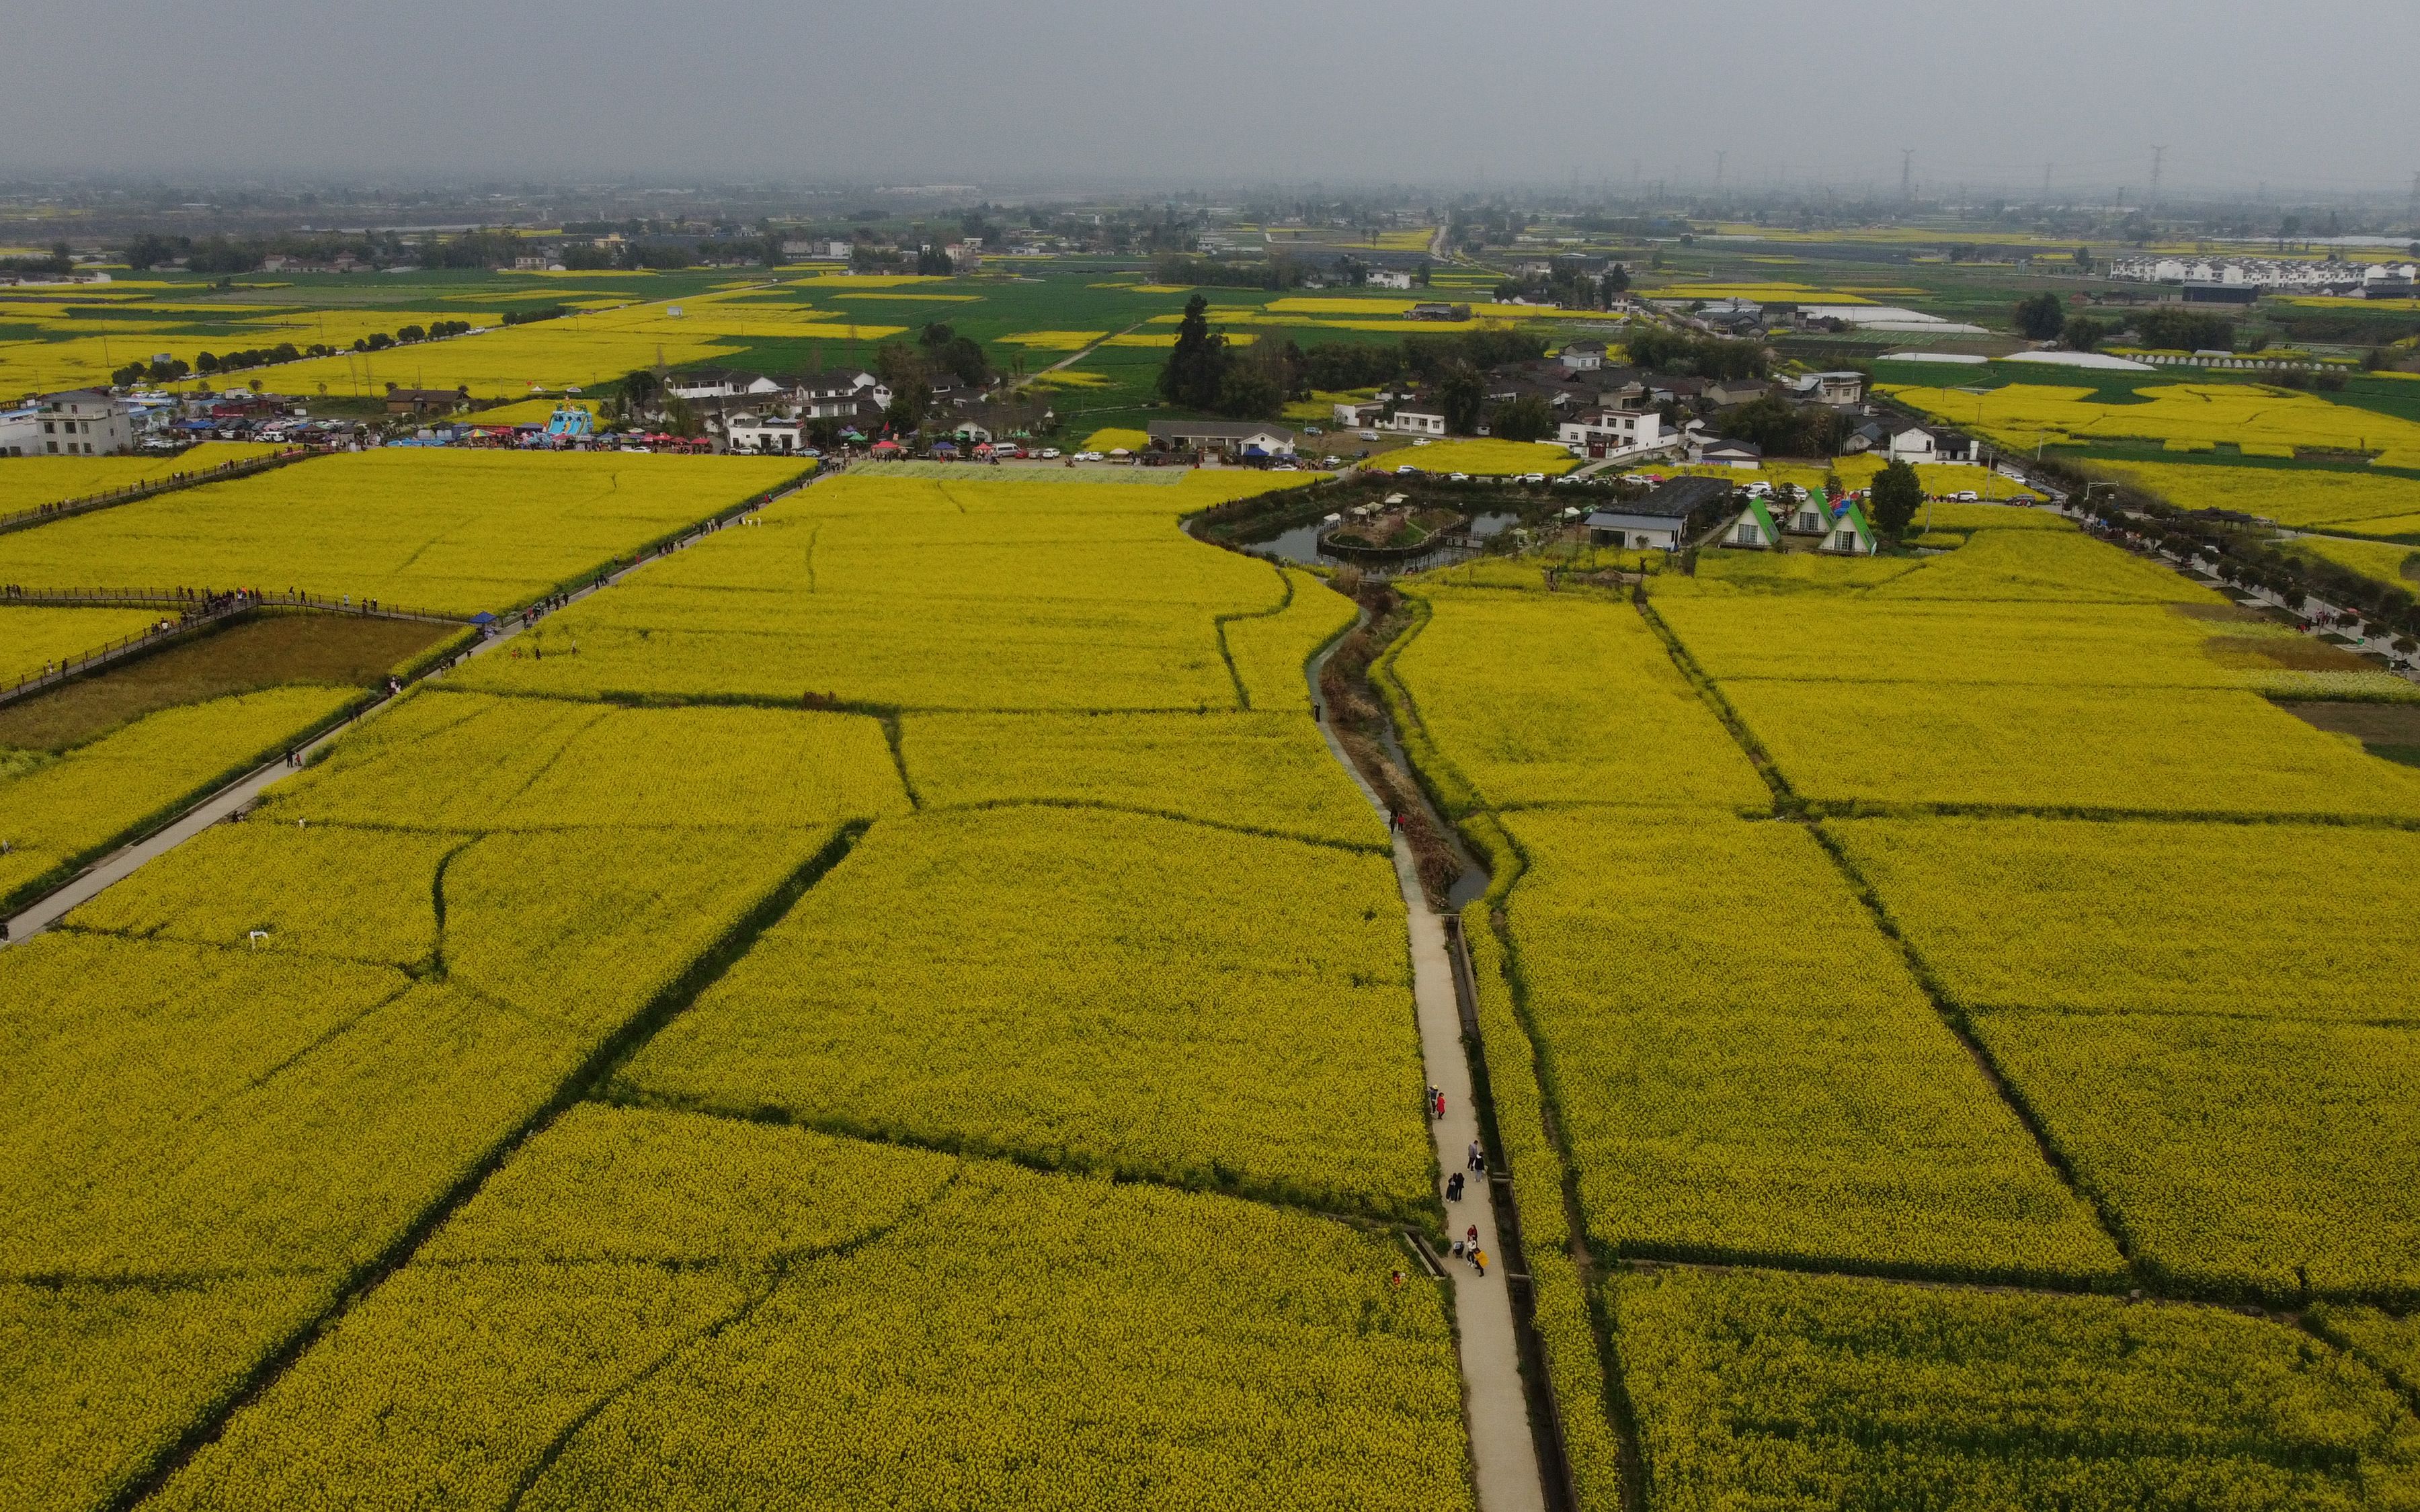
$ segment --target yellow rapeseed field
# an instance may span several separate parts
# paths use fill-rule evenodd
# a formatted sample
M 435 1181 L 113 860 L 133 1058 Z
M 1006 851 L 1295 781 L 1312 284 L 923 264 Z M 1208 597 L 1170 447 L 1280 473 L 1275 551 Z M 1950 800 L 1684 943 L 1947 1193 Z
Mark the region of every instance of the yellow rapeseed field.
M 1477 476 L 1518 475 L 1536 472 L 1555 477 L 1579 465 L 1568 449 L 1554 442 L 1519 442 L 1482 439 L 1462 439 L 1440 441 L 1425 447 L 1401 449 L 1383 457 L 1378 465 L 1411 465 L 1432 473 L 1466 472 Z
M 39 587 L 249 587 L 273 593 L 291 588 L 458 614 L 506 610 L 799 473 L 798 461 L 594 453 L 538 454 L 391 448 L 308 460 L 235 481 L 182 490 L 0 536 L 0 580 Z
M 43 505 L 89 498 L 115 490 L 187 475 L 207 473 L 231 462 L 247 460 L 277 452 L 280 448 L 267 443 L 208 441 L 170 457 L 144 456 L 33 456 L 0 459 L 0 516 Z
M 145 630 L 163 617 L 158 609 L 42 608 L 9 605 L 0 609 L 0 687 L 13 686 L 21 677 L 42 672 L 46 667 Z
M 2245 383 L 2146 385 L 2134 393 L 2135 403 L 2096 403 L 2091 388 L 2011 383 L 1978 396 L 1964 392 L 1908 385 L 1882 385 L 1893 398 L 1957 424 L 1977 426 L 1990 439 L 2014 450 L 2031 448 L 2041 434 L 2214 444 L 2244 442 L 2376 452 L 2388 464 L 2420 467 L 2420 424 L 2367 409 L 2334 403 L 2308 393 Z
M 1405 1254 L 1388 1235 L 1225 1198 L 1042 1175 L 1005 1165 L 723 1119 L 585 1106 L 547 1132 L 162 1493 L 163 1506 L 336 1508 L 370 1486 L 396 1499 L 558 1507 L 643 1499 L 684 1506 L 736 1496 L 757 1505 L 906 1497 L 921 1505 L 1046 1504 L 1079 1486 L 1087 1498 L 1321 1508 L 1470 1508 L 1450 1327 L 1438 1286 L 1385 1283 Z M 1287 1281 L 1269 1286 L 1269 1261 L 1282 1254 Z

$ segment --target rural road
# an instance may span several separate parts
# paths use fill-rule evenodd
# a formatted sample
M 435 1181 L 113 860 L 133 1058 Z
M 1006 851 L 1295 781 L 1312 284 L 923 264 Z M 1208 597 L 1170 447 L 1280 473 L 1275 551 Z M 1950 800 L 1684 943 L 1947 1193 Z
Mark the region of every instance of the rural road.
M 1519 1366 L 1518 1341 L 1489 1181 L 1472 1176 L 1461 1201 L 1445 1204 L 1450 1235 L 1457 1237 L 1475 1225 L 1489 1265 L 1484 1276 L 1450 1256 L 1440 1257 L 1452 1288 L 1469 1438 L 1480 1512 L 1544 1512 L 1544 1480 Z M 1429 1119 L 1441 1174 L 1465 1171 L 1468 1149 L 1479 1137 L 1469 1058 L 1463 1046 L 1461 1016 L 1442 919 L 1429 909 L 1408 842 L 1399 832 L 1393 839 L 1393 861 L 1406 912 L 1414 976 L 1414 999 L 1427 1081 L 1446 1094 L 1446 1117 Z M 1326 719 L 1318 724 L 1332 754 L 1381 814 L 1386 806 L 1349 758 Z M 1326 653 L 1313 659 L 1308 673 L 1314 708 L 1322 698 L 1318 682 Z
M 6 946 L 32 936 L 149 861 L 179 846 L 255 801 L 264 790 L 299 770 L 281 756 L 206 797 L 169 825 L 109 854 L 62 887 L 32 902 L 6 920 Z M 467 648 L 466 656 L 483 656 L 509 642 L 524 628 L 518 614 L 498 621 L 496 634 Z M 301 748 L 307 755 L 388 706 L 392 700 L 382 700 Z M 660 560 L 660 553 L 610 574 L 607 587 L 650 562 Z M 565 608 L 599 590 L 589 587 L 574 590 L 566 596 Z M 682 549 L 711 532 L 702 531 L 682 538 L 673 549 Z M 442 671 L 426 673 L 426 680 L 442 680 Z M 535 623 L 542 623 L 552 609 L 539 612 Z M 740 516 L 729 522 L 737 529 Z

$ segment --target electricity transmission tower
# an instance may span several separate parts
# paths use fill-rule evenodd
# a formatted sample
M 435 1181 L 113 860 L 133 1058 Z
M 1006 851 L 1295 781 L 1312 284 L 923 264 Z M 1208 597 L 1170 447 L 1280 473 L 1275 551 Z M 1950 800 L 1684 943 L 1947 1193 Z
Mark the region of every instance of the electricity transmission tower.
M 1912 175 L 1912 162 L 1914 147 L 1902 147 L 1902 168 L 1900 187 L 1901 201 L 1912 202 L 1913 198 Z
M 2167 149 L 2166 145 L 2154 145 L 2153 149 L 2154 157 L 2151 171 L 2149 193 L 2149 208 L 2156 211 L 2161 203 L 2161 186 L 2164 153 Z

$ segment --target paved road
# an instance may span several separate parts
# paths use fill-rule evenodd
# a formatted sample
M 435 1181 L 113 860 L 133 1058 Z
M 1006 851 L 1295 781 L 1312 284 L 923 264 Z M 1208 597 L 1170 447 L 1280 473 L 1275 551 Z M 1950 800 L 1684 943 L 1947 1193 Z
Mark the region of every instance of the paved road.
M 207 797 L 169 825 L 107 856 L 58 889 L 32 903 L 8 920 L 6 944 L 21 941 L 54 923 L 71 910 L 153 858 L 167 853 L 253 802 L 268 788 L 297 771 L 282 756 Z M 517 614 L 497 624 L 493 636 L 473 644 L 466 654 L 473 656 L 489 654 L 522 632 L 522 623 Z M 356 717 L 302 747 L 307 754 L 386 708 L 391 701 L 381 700 Z M 606 584 L 611 585 L 659 557 L 652 557 L 611 574 Z M 566 607 L 599 590 L 593 587 L 573 591 L 565 600 Z M 429 680 L 443 681 L 443 671 L 427 673 Z M 701 538 L 702 534 L 685 538 L 683 548 Z
M 1467 1425 L 1481 1512 L 1544 1512 L 1544 1483 L 1521 1375 L 1513 1314 L 1488 1181 L 1472 1176 L 1461 1201 L 1446 1204 L 1448 1226 L 1454 1236 L 1476 1225 L 1489 1266 L 1483 1277 L 1466 1264 L 1442 1257 L 1454 1293 Z M 1430 1121 L 1442 1173 L 1466 1170 L 1467 1151 L 1479 1137 L 1469 1058 L 1464 1049 L 1459 1008 L 1442 920 L 1428 908 L 1409 843 L 1398 833 L 1393 843 L 1394 863 L 1408 918 L 1416 1009 L 1427 1081 L 1446 1093 L 1446 1118 Z M 1385 806 L 1357 769 L 1326 722 L 1320 727 L 1332 753 L 1380 812 Z M 1322 656 L 1310 669 L 1311 695 L 1316 703 Z

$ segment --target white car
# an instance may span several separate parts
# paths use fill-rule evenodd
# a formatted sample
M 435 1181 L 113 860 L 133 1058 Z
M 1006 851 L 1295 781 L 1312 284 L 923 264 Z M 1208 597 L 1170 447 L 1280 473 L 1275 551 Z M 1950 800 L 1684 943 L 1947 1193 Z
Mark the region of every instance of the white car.
M 1419 473 L 1420 470 L 1413 466 L 1406 464 L 1398 466 L 1394 471 L 1398 475 L 1414 474 Z
M 1043 460 L 1059 459 L 1062 455 L 1057 448 L 1045 448 L 1038 455 Z
M 1368 441 L 1377 441 L 1380 438 L 1378 432 L 1373 429 L 1363 429 L 1358 432 L 1359 439 Z
M 1448 481 L 1456 482 L 1464 482 L 1470 481 L 1470 475 L 1466 472 L 1456 471 L 1449 475 Z
M 1412 444 L 1416 447 L 1424 447 L 1432 444 L 1432 440 L 1424 438 L 1418 438 L 1413 440 Z
M 1949 496 L 1950 501 L 1970 502 L 1979 501 L 1979 496 L 1976 491 L 1968 490 L 1955 493 Z
M 1339 456 L 1331 455 L 1321 458 L 1321 466 L 1325 468 L 1337 468 L 1342 465 L 1343 459 Z
M 1105 454 L 1094 451 L 1082 451 L 1074 455 L 1074 460 L 1080 462 L 1092 462 L 1105 460 Z
M 1546 476 L 1542 472 L 1531 472 L 1520 476 L 1516 481 L 1525 484 L 1545 484 Z

